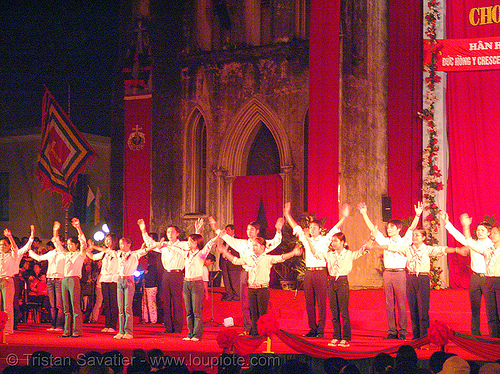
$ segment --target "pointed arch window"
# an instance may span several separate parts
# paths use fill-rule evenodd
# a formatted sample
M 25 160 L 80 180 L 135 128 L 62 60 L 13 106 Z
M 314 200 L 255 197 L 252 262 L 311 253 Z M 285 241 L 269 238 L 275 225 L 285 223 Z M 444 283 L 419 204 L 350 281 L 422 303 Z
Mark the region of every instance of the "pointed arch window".
M 207 197 L 207 129 L 205 120 L 199 111 L 196 111 L 192 123 L 193 125 L 188 128 L 185 156 L 185 177 L 184 200 L 184 210 L 186 215 L 202 215 L 206 213 Z

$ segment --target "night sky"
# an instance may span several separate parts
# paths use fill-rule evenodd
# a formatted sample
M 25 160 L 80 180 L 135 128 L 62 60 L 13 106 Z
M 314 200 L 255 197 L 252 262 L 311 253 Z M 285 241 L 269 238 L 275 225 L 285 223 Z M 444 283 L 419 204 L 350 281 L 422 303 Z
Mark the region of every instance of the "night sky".
M 80 131 L 106 135 L 111 135 L 111 103 L 113 82 L 120 73 L 121 67 L 119 59 L 119 1 L 106 0 L 92 1 L 42 1 L 12 0 L 8 6 L 2 6 L 0 19 L 0 124 L 5 129 L 25 127 L 39 127 L 41 122 L 41 107 L 42 97 L 46 86 L 64 109 L 68 110 L 68 86 L 70 87 L 71 107 L 71 119 Z

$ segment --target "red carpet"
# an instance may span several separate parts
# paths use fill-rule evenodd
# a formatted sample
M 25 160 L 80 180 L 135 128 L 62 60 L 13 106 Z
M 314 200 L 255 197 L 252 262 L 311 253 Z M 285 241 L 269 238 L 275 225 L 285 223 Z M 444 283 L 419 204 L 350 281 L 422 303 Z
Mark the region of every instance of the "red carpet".
M 191 369 L 196 368 L 211 371 L 211 367 L 217 363 L 216 358 L 223 352 L 216 342 L 217 334 L 225 327 L 206 322 L 211 320 L 210 302 L 204 304 L 204 334 L 201 342 L 181 341 L 187 333 L 179 334 L 164 334 L 162 325 L 134 325 L 134 340 L 117 340 L 112 338 L 113 334 L 100 333 L 103 324 L 90 324 L 84 326 L 84 336 L 80 338 L 58 338 L 59 333 L 46 332 L 47 324 L 21 324 L 16 332 L 7 338 L 7 344 L 0 344 L 0 369 L 17 361 L 24 365 L 33 351 L 41 349 L 49 351 L 56 357 L 71 356 L 77 359 L 90 350 L 103 352 L 115 349 L 119 350 L 126 357 L 131 357 L 132 349 L 141 348 L 147 350 L 154 348 L 159 348 L 172 357 L 182 358 Z M 382 339 L 387 335 L 386 313 L 383 292 L 380 288 L 371 290 L 352 290 L 350 300 L 350 315 L 353 332 L 351 347 L 343 349 L 351 352 L 364 352 L 380 350 L 402 343 Z M 467 290 L 440 290 L 431 292 L 431 302 L 430 319 L 446 323 L 452 330 L 470 332 L 470 310 Z M 292 291 L 271 290 L 271 299 L 269 311 L 278 318 L 280 328 L 293 334 L 301 334 L 308 331 L 303 290 L 296 293 Z M 214 295 L 214 321 L 222 323 L 224 318 L 233 317 L 237 325 L 242 325 L 242 320 L 239 302 L 220 302 L 223 289 L 216 288 Z M 272 351 L 276 354 L 291 354 L 298 353 L 273 336 L 272 343 Z M 328 311 L 327 326 L 324 339 L 307 339 L 310 343 L 325 347 L 332 336 L 331 318 Z M 465 351 L 452 344 L 447 344 L 447 351 L 453 352 L 468 360 L 482 360 Z M 483 304 L 481 318 L 481 332 L 487 334 L 485 310 Z M 416 350 L 420 359 L 428 359 L 433 352 L 432 350 Z M 262 353 L 267 348 L 265 343 L 254 353 Z M 235 329 L 242 330 L 236 325 Z

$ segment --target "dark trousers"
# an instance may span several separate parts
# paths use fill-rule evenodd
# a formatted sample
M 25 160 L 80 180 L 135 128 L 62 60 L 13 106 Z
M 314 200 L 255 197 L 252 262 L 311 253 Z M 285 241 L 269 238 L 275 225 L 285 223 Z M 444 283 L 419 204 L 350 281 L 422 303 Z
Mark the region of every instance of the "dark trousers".
M 257 336 L 258 334 L 257 322 L 261 315 L 267 314 L 268 306 L 270 295 L 269 288 L 248 288 L 248 297 L 249 305 L 251 320 L 251 324 L 250 335 Z
M 326 320 L 326 305 L 328 282 L 328 276 L 326 268 L 319 270 L 306 270 L 304 277 L 304 290 L 307 314 L 308 318 L 308 323 L 310 330 L 314 331 L 319 334 L 323 334 Z M 318 308 L 318 318 L 316 321 L 316 304 Z
M 389 335 L 406 337 L 407 333 L 406 293 L 406 273 L 404 270 L 395 272 L 386 270 L 383 274 L 383 284 L 388 322 L 388 329 Z M 398 311 L 398 318 L 396 321 L 396 306 Z
M 334 330 L 333 337 L 335 339 L 342 340 L 340 339 L 351 340 L 351 327 L 348 308 L 349 304 L 349 284 L 347 276 L 339 276 L 337 280 L 335 277 L 329 277 L 328 282 L 328 293 L 332 318 L 332 322 Z M 341 325 L 340 318 L 342 318 L 342 330 Z
M 226 294 L 225 297 L 228 300 L 236 300 L 240 299 L 240 274 L 242 270 L 229 270 L 226 265 L 222 270 L 222 275 Z
M 500 304 L 500 277 L 485 277 L 484 292 L 485 299 L 489 332 L 490 337 L 500 338 L 500 321 L 498 311 L 498 307 Z
M 166 332 L 181 333 L 183 325 L 183 280 L 184 276 L 182 272 L 172 272 L 164 271 L 162 278 L 162 298 L 163 302 L 164 324 Z
M 481 335 L 480 330 L 480 318 L 481 298 L 484 292 L 485 276 L 481 276 L 476 273 L 472 273 L 470 280 L 469 290 L 469 294 L 471 311 L 471 333 L 474 335 Z
M 248 272 L 244 270 L 240 272 L 240 294 L 241 308 L 243 317 L 244 329 L 246 332 L 250 332 L 251 326 L 251 319 L 249 305 L 249 301 L 248 278 Z
M 49 298 L 50 303 L 51 315 L 51 326 L 54 328 L 63 328 L 64 324 L 64 315 L 62 297 L 62 290 L 61 288 L 62 278 L 47 278 L 47 290 Z
M 188 331 L 188 337 L 195 337 L 201 340 L 203 332 L 203 297 L 204 293 L 203 280 L 199 280 L 195 281 L 183 281 L 183 292 L 185 304 L 186 316 Z
M 103 300 L 105 319 L 105 328 L 110 328 L 117 329 L 118 314 L 117 291 L 117 282 L 101 282 L 102 290 Z
M 412 324 L 412 328 L 413 338 L 416 339 L 427 336 L 427 332 L 429 327 L 429 309 L 430 287 L 430 282 L 427 274 L 419 275 L 415 275 L 407 274 L 407 289 L 406 289 Z

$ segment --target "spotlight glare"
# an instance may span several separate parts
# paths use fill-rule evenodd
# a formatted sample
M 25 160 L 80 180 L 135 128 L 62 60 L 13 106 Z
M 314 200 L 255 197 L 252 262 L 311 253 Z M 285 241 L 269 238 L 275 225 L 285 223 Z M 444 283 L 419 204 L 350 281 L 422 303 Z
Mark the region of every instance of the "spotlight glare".
M 141 272 L 137 270 L 135 271 L 134 271 L 133 275 L 135 276 L 133 277 L 139 278 L 141 276 Z
M 97 231 L 96 233 L 95 231 L 94 237 L 93 235 L 94 240 L 98 242 L 104 240 L 105 236 L 105 234 L 101 231 Z
M 105 222 L 102 226 L 102 231 L 107 234 L 110 233 L 110 230 L 107 224 Z

